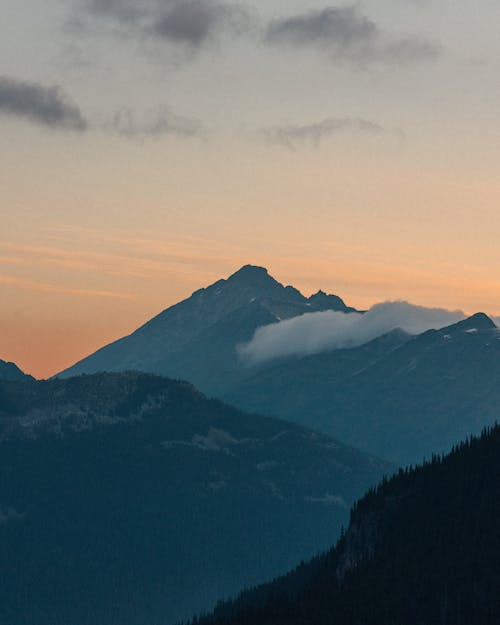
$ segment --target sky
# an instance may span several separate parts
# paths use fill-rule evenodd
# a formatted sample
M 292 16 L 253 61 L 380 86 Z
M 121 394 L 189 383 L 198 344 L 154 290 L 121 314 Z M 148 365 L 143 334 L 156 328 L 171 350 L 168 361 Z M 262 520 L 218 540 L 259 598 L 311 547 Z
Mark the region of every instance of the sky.
M 498 3 L 488 0 L 476 4 L 462 0 L 370 0 L 333 4 L 306 0 L 229 2 L 214 0 L 30 0 L 3 0 L 0 54 L 0 358 L 17 362 L 23 369 L 39 377 L 50 376 L 108 342 L 128 333 L 163 309 L 248 263 L 266 266 L 274 277 L 309 294 L 320 289 L 339 294 L 350 305 L 365 309 L 380 301 L 402 299 L 421 305 L 500 315 L 500 177 L 500 105 Z

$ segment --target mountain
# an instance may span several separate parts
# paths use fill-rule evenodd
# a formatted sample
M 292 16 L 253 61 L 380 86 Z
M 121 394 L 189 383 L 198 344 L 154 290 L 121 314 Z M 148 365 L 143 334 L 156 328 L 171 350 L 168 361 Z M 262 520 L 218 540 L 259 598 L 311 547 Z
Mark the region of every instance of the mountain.
M 15 364 L 11 362 L 7 362 L 0 359 L 0 380 L 15 381 L 26 379 L 33 379 L 32 377 L 26 374 Z
M 198 625 L 420 625 L 425 624 L 446 625 L 453 624 L 496 625 L 500 619 L 500 428 L 495 429 L 461 445 L 444 459 L 435 457 L 432 462 L 413 470 L 401 470 L 398 475 L 367 494 L 353 509 L 348 530 L 333 549 L 273 583 L 243 594 L 238 601 L 221 605 L 213 616 L 194 621 Z
M 58 375 L 62 377 L 105 371 L 117 371 L 136 370 L 189 380 L 204 392 L 214 395 L 224 392 L 244 374 L 236 352 L 237 345 L 250 340 L 258 327 L 309 312 L 325 310 L 352 311 L 338 296 L 328 295 L 320 291 L 308 299 L 292 286 L 284 286 L 271 277 L 265 268 L 246 265 L 227 279 L 195 292 L 187 299 L 167 309 L 131 334 L 103 348 Z
M 493 424 L 500 417 L 500 332 L 486 315 L 481 313 L 441 330 L 432 330 L 413 337 L 397 330 L 357 348 L 337 350 L 300 358 L 292 358 L 272 364 L 241 381 L 223 395 L 223 399 L 244 409 L 283 417 L 336 437 L 345 442 L 402 465 L 418 462 L 434 453 L 443 453 L 468 435 L 480 433 L 483 427 Z
M 348 519 L 348 507 L 369 486 L 393 470 L 391 465 L 301 427 L 272 418 L 244 414 L 215 400 L 209 400 L 190 385 L 147 374 L 111 373 L 45 381 L 0 382 L 0 559 L 3 568 L 0 589 L 0 622 L 12 625 L 168 625 L 260 581 L 272 578 L 330 545 Z
M 400 465 L 418 462 L 435 452 L 442 453 L 471 433 L 478 433 L 497 419 L 500 402 L 500 336 L 492 320 L 481 313 L 450 327 L 413 336 L 397 329 L 360 347 L 334 350 L 306 356 L 293 356 L 254 365 L 239 358 L 237 346 L 251 340 L 257 328 L 313 311 L 330 310 L 352 312 L 339 297 L 320 291 L 308 298 L 292 287 L 279 284 L 264 268 L 247 265 L 228 278 L 196 292 L 189 298 L 166 310 L 130 335 L 105 347 L 64 372 L 59 377 L 103 371 L 139 370 L 187 380 L 208 395 L 217 397 L 244 410 L 291 420 Z

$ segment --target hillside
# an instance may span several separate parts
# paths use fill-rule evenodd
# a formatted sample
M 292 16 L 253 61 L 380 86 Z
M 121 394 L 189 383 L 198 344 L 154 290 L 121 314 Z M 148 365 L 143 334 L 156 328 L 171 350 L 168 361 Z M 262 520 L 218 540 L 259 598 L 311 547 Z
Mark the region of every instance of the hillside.
M 0 360 L 0 380 L 13 381 L 17 381 L 27 379 L 33 379 L 32 377 L 26 374 L 14 363 Z
M 392 466 L 303 428 L 274 419 L 245 414 L 214 400 L 208 400 L 191 385 L 145 374 L 125 373 L 93 375 L 61 380 L 0 383 L 0 561 L 7 563 L 0 587 L 0 622 L 12 625 L 166 625 L 238 592 L 243 587 L 269 579 L 331 544 L 347 519 L 349 506 L 370 485 L 392 470 Z
M 332 550 L 273 583 L 242 595 L 237 602 L 220 606 L 215 615 L 196 622 L 200 625 L 384 625 L 458 624 L 493 625 L 500 621 L 500 450 L 500 428 L 496 427 L 479 438 L 463 444 L 444 459 L 436 458 L 430 463 L 416 469 L 403 471 L 365 496 L 353 509 L 348 530 Z

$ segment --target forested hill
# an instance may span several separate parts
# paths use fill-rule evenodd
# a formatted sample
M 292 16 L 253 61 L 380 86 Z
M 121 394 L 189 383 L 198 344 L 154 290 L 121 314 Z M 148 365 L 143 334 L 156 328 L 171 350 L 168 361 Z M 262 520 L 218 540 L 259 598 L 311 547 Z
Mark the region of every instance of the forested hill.
M 446 625 L 497 625 L 500 621 L 500 429 L 497 425 L 481 437 L 462 444 L 445 458 L 435 458 L 429 463 L 416 469 L 405 470 L 368 493 L 353 509 L 348 530 L 334 549 L 273 583 L 242 595 L 238 601 L 220 606 L 214 615 L 194 622 L 204 625 Z
M 349 507 L 363 492 L 393 470 L 394 466 L 345 446 L 325 436 L 280 420 L 243 413 L 214 400 L 209 400 L 189 384 L 137 372 L 89 375 L 65 380 L 0 382 L 0 561 L 3 567 L 0 585 L 0 625 L 170 625 L 203 609 L 211 609 L 219 599 L 236 595 L 241 589 L 270 579 L 330 546 L 348 519 Z

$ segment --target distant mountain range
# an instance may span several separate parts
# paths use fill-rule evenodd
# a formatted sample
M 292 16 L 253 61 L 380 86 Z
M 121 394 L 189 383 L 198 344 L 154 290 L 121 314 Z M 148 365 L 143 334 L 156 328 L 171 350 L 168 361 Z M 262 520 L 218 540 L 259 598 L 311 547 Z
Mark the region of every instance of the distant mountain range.
M 205 392 L 244 409 L 292 420 L 402 465 L 419 461 L 435 452 L 443 452 L 471 433 L 479 433 L 484 426 L 494 423 L 500 417 L 500 335 L 491 319 L 482 313 L 446 329 L 426 332 L 415 337 L 397 329 L 359 347 L 331 350 L 308 356 L 292 356 L 248 366 L 238 355 L 237 347 L 252 338 L 257 328 L 311 312 L 331 310 L 349 313 L 354 311 L 337 296 L 319 292 L 308 299 L 291 286 L 285 287 L 271 277 L 265 269 L 247 265 L 231 276 L 195 293 L 188 299 L 166 310 L 129 336 L 107 346 L 62 373 L 60 377 L 100 371 L 140 370 L 188 380 Z
M 500 622 L 500 431 L 497 426 L 480 439 L 464 443 L 444 460 L 435 458 L 432 463 L 414 470 L 403 471 L 368 494 L 354 507 L 349 528 L 333 549 L 273 583 L 243 594 L 238 601 L 220 606 L 213 616 L 194 621 L 198 625 L 445 625 L 452 624 L 495 625 Z
M 347 519 L 350 505 L 367 487 L 393 471 L 394 466 L 303 428 L 280 420 L 246 414 L 202 395 L 191 385 L 147 374 L 111 373 L 48 381 L 0 382 L 0 560 L 3 566 L 0 587 L 0 622 L 11 625 L 169 625 L 238 592 L 241 588 L 267 580 L 332 544 Z
M 339 350 L 272 363 L 236 385 L 223 396 L 226 401 L 248 410 L 281 416 L 334 436 L 343 441 L 402 465 L 418 462 L 434 453 L 443 453 L 470 434 L 477 434 L 500 419 L 500 332 L 485 314 L 478 314 L 444 329 L 429 331 L 414 337 L 397 330 L 356 348 Z
M 257 328 L 309 312 L 327 310 L 350 312 L 355 309 L 348 307 L 337 295 L 328 295 L 320 291 L 308 299 L 292 286 L 284 286 L 271 277 L 265 268 L 247 265 L 225 280 L 220 280 L 207 288 L 198 290 L 189 298 L 167 309 L 130 335 L 110 344 L 61 373 L 57 377 L 69 377 L 75 375 L 105 371 L 137 370 L 188 380 L 207 394 L 218 395 L 225 391 L 245 374 L 235 350 L 239 344 L 250 340 Z
M 15 364 L 11 362 L 6 362 L 0 359 L 0 380 L 15 381 L 26 379 L 35 379 L 30 376 L 26 374 Z

